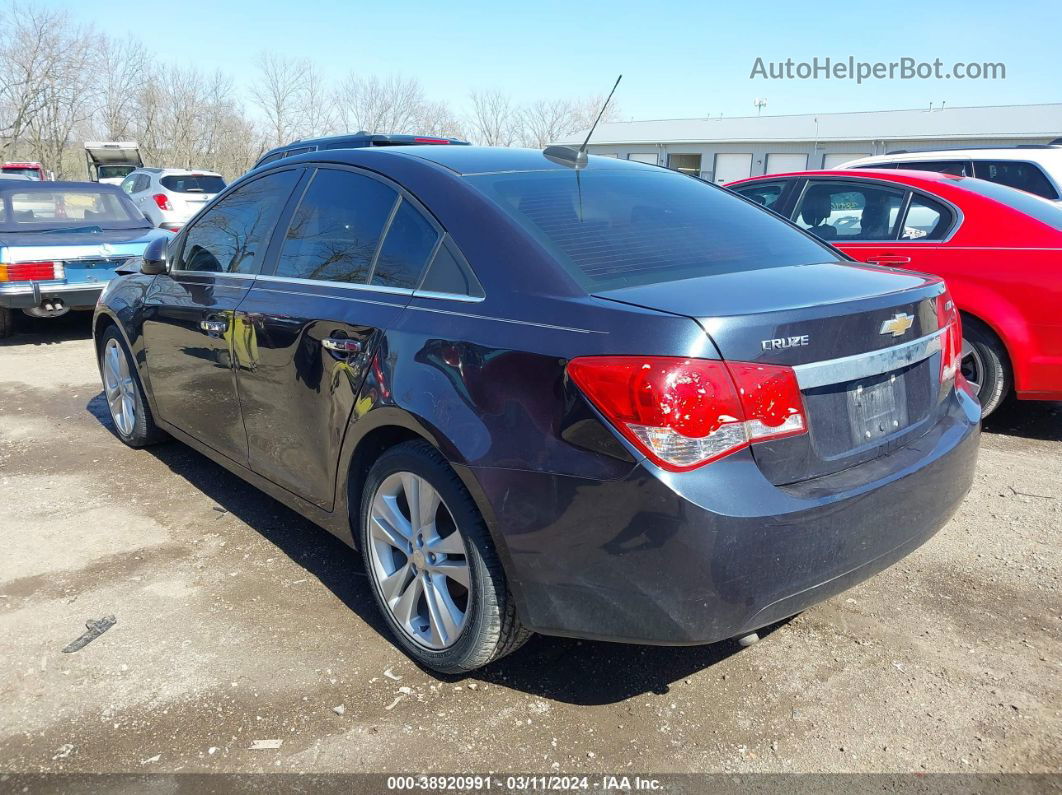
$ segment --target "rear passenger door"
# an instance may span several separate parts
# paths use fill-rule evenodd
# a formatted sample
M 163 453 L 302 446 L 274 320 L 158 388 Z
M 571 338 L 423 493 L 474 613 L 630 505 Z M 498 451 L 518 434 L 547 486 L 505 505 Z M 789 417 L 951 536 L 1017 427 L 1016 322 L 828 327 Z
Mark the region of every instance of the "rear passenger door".
M 425 266 L 437 249 L 443 233 L 414 199 L 393 184 L 368 173 L 338 166 L 318 167 L 307 182 L 299 201 L 288 210 L 273 245 L 269 270 L 255 281 L 237 318 L 236 357 L 241 404 L 247 433 L 251 469 L 264 477 L 322 508 L 331 509 L 335 494 L 336 467 L 344 435 L 361 384 L 373 356 L 388 354 L 381 346 L 382 332 L 394 327 L 417 286 Z

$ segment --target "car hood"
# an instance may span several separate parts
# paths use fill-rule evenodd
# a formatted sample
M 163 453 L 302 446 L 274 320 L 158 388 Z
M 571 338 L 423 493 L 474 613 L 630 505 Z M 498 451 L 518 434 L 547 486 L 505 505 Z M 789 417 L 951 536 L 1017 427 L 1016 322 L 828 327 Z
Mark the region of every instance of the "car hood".
M 139 255 L 151 240 L 161 237 L 172 237 L 173 233 L 162 229 L 141 227 L 127 230 L 105 230 L 100 233 L 28 233 L 22 232 L 0 233 L 0 254 L 13 260 L 54 259 L 69 259 L 98 256 L 117 257 Z

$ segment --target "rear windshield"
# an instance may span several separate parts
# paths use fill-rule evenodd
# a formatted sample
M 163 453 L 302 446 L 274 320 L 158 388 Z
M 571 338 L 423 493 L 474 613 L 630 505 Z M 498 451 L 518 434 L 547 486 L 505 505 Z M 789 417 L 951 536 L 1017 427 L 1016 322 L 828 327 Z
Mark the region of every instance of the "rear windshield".
M 11 167 L 3 167 L 3 174 L 13 174 L 26 176 L 34 180 L 40 180 L 40 171 L 35 168 Z
M 746 270 L 833 261 L 840 258 L 837 252 L 818 242 L 775 215 L 727 191 L 686 176 L 655 169 L 643 171 L 560 171 L 484 174 L 467 177 L 555 255 L 581 285 L 590 292 Z
M 161 177 L 159 181 L 162 186 L 171 191 L 185 193 L 199 193 L 216 194 L 225 188 L 225 182 L 220 176 L 202 175 L 172 175 Z
M 136 169 L 136 166 L 130 165 L 101 165 L 97 167 L 97 178 L 114 178 L 121 177 L 123 178 Z
M 83 190 L 73 189 L 35 190 L 7 190 L 0 193 L 0 232 L 29 232 L 70 229 L 85 227 L 98 227 L 102 229 L 127 229 L 150 226 L 148 222 L 127 197 L 119 191 L 103 191 L 87 188 Z
M 961 182 L 962 187 L 1004 204 L 1056 229 L 1062 231 L 1062 205 L 1018 189 L 981 179 L 965 179 Z

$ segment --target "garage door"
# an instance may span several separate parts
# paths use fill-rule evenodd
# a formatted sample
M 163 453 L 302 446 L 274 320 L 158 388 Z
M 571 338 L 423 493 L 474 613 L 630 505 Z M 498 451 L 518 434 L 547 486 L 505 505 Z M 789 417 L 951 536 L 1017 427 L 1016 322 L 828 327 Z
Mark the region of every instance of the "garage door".
M 656 153 L 630 153 L 627 157 L 629 160 L 648 164 L 657 165 L 658 163 L 658 157 Z
M 826 153 L 823 159 L 823 169 L 834 169 L 847 162 L 858 159 L 871 156 L 867 153 Z
M 717 184 L 722 184 L 751 176 L 752 154 L 719 153 L 715 155 L 714 180 Z
M 772 174 L 801 171 L 806 170 L 808 157 L 807 154 L 783 153 L 769 153 L 767 157 L 765 174 Z

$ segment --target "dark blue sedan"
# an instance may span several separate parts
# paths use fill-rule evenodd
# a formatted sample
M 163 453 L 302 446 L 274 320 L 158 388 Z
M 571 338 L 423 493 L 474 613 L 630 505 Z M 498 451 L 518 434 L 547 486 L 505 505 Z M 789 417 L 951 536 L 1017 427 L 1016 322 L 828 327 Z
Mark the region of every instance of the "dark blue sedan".
M 71 309 L 93 309 L 104 286 L 113 276 L 116 268 L 141 253 L 153 239 L 170 237 L 171 233 L 155 228 L 118 187 L 92 183 L 0 180 L 0 338 L 8 335 L 13 331 L 14 309 L 36 317 L 58 317 Z
M 376 601 L 400 646 L 423 665 L 447 672 L 467 671 L 515 650 L 532 632 L 654 644 L 698 644 L 753 634 L 878 572 L 918 547 L 945 523 L 972 484 L 980 410 L 959 370 L 960 321 L 943 283 L 935 277 L 855 263 L 762 207 L 710 184 L 657 167 L 561 152 L 429 146 L 315 152 L 265 165 L 231 185 L 170 242 L 150 245 L 140 272 L 113 280 L 104 292 L 93 323 L 100 368 L 117 436 L 134 448 L 174 436 L 360 549 Z

